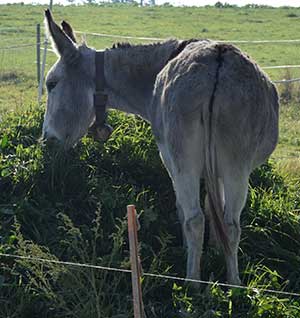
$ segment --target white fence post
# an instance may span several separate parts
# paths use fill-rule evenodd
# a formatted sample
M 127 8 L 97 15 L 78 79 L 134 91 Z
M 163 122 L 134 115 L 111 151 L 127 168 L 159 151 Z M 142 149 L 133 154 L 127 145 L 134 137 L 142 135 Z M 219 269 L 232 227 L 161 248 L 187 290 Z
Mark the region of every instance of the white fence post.
M 40 83 L 40 74 L 41 76 L 40 69 L 40 43 L 41 39 L 40 34 L 40 24 L 37 24 L 36 27 L 36 54 L 37 72 L 37 78 L 38 86 Z
M 43 58 L 40 78 L 38 90 L 38 104 L 40 105 L 43 92 L 43 86 L 45 70 L 46 59 L 48 43 L 47 35 L 45 33 L 44 47 Z M 50 0 L 49 7 L 50 10 L 52 10 L 53 2 L 53 0 Z

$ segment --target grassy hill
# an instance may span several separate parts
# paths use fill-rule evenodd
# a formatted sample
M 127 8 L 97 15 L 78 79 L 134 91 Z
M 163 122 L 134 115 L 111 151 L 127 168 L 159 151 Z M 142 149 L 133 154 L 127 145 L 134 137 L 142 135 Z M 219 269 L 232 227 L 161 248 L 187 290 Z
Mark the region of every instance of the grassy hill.
M 185 251 L 182 247 L 181 230 L 177 219 L 172 185 L 161 163 L 149 126 L 140 119 L 111 111 L 109 121 L 116 129 L 112 137 L 105 145 L 97 143 L 87 137 L 74 149 L 63 156 L 54 149 L 46 148 L 36 141 L 40 135 L 44 109 L 36 105 L 35 47 L 28 47 L 21 50 L 0 50 L 0 110 L 2 117 L 0 124 L 0 252 L 28 256 L 122 268 L 130 268 L 125 215 L 126 204 L 135 203 L 140 213 L 140 250 L 144 271 L 149 272 L 185 276 Z M 248 200 L 242 219 L 242 236 L 240 252 L 240 270 L 244 285 L 258 289 L 230 289 L 202 286 L 196 291 L 170 280 L 143 278 L 143 293 L 147 317 L 174 318 L 180 317 L 269 318 L 298 318 L 300 314 L 300 297 L 267 293 L 266 289 L 300 292 L 300 232 L 299 217 L 300 201 L 299 178 L 299 159 L 278 159 L 299 153 L 299 86 L 295 86 L 281 91 L 281 95 L 293 93 L 281 107 L 281 139 L 275 158 L 252 174 Z M 54 6 L 55 18 L 69 20 L 76 30 L 92 32 L 154 37 L 209 38 L 222 40 L 295 39 L 300 32 L 300 9 L 191 8 L 116 6 Z M 42 263 L 26 260 L 16 260 L 0 257 L 0 317 L 46 317 L 119 318 L 132 316 L 130 276 L 123 273 L 114 273 L 86 268 Z M 0 48 L 35 42 L 35 24 L 42 21 L 43 6 L 0 5 Z M 241 44 L 240 46 L 262 65 L 300 64 L 300 44 L 282 45 Z M 205 244 L 202 279 L 225 280 L 224 263 L 221 253 Z M 98 48 L 110 46 L 116 39 L 87 36 L 88 43 Z M 273 70 L 267 73 L 274 79 L 286 76 L 283 71 Z M 50 53 L 46 68 L 56 59 Z M 299 70 L 293 70 L 290 76 L 299 76 Z

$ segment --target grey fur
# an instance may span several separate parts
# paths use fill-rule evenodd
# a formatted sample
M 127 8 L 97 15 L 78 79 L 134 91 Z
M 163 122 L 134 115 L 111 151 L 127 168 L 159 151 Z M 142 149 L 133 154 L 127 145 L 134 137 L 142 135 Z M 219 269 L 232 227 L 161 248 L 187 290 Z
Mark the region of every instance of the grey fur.
M 139 115 L 150 122 L 160 151 L 161 157 L 172 179 L 182 221 L 182 225 L 188 252 L 187 267 L 187 277 L 196 279 L 200 277 L 200 260 L 202 251 L 205 216 L 200 205 L 200 178 L 204 177 L 207 185 L 206 212 L 215 238 L 223 248 L 227 267 L 227 278 L 230 283 L 240 284 L 237 255 L 240 236 L 240 214 L 246 201 L 249 176 L 252 170 L 268 158 L 276 146 L 278 135 L 278 96 L 275 87 L 254 62 L 235 47 L 206 40 L 185 42 L 170 40 L 160 44 L 141 46 L 126 45 L 106 50 L 104 67 L 107 86 L 108 105 L 116 109 Z M 48 95 L 47 109 L 43 129 L 45 137 L 54 136 L 69 147 L 76 143 L 87 131 L 94 119 L 93 99 L 95 70 L 94 63 L 95 50 L 84 46 L 76 49 L 80 56 L 70 66 L 62 54 L 58 62 L 52 68 L 47 77 L 47 82 L 55 81 L 56 85 Z

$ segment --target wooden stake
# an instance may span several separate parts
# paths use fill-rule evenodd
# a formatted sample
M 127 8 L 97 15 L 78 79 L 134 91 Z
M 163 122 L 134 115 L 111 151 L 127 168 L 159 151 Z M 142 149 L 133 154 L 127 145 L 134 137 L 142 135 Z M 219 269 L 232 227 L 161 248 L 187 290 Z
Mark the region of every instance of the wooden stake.
M 128 205 L 127 207 L 128 227 L 128 231 L 130 251 L 130 256 L 132 275 L 131 274 L 132 280 L 132 290 L 133 296 L 134 314 L 134 318 L 145 318 L 142 298 L 141 279 L 141 269 L 138 252 L 138 244 L 137 229 L 137 225 L 136 210 L 134 205 Z

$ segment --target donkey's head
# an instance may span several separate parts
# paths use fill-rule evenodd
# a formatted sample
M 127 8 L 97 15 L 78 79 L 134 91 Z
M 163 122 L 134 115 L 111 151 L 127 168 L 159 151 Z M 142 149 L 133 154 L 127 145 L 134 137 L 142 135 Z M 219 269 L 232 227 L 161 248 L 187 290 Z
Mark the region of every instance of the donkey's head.
M 48 93 L 47 106 L 43 126 L 43 138 L 47 140 L 54 139 L 63 144 L 65 148 L 69 148 L 77 142 L 88 130 L 95 119 L 95 111 L 93 102 L 93 98 L 95 91 L 95 51 L 84 45 L 80 46 L 77 45 L 71 26 L 67 22 L 62 22 L 62 28 L 55 23 L 49 10 L 46 10 L 45 14 L 46 18 L 46 23 L 53 46 L 59 57 L 58 61 L 54 64 L 48 73 L 46 79 L 46 84 Z

